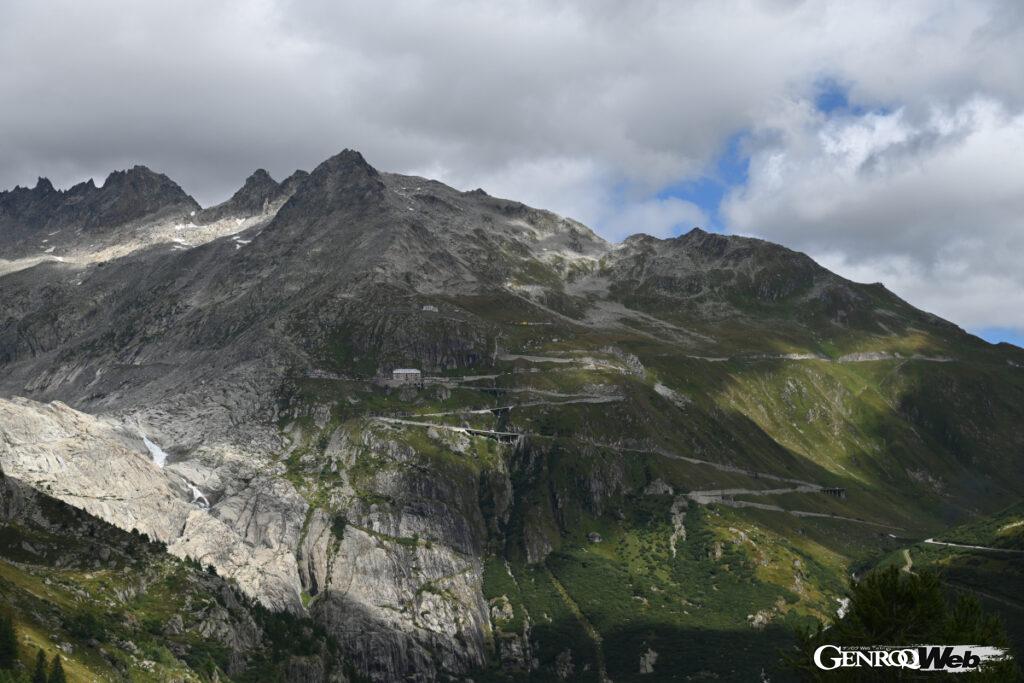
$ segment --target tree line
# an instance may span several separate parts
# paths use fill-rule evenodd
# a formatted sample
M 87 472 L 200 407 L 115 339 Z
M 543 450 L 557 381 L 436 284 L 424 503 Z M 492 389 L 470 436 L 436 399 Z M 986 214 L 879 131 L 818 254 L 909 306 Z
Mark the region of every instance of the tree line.
M 43 649 L 38 650 L 33 671 L 19 670 L 20 666 L 18 654 L 19 650 L 17 631 L 12 618 L 7 614 L 0 614 L 0 683 L 66 683 L 66 678 L 61 657 L 56 653 L 49 662 Z

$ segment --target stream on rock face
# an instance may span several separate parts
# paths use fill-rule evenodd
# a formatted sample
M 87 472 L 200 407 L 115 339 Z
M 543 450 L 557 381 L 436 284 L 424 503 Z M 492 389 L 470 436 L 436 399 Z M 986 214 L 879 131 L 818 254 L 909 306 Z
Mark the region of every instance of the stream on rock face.
M 190 488 L 193 495 L 193 503 L 199 504 L 202 507 L 208 509 L 210 505 L 209 501 L 203 493 L 193 484 L 189 483 Z
M 163 468 L 169 455 L 156 444 L 143 435 L 142 437 L 144 444 L 150 453 L 154 462 L 158 467 Z
M 142 438 L 145 445 L 152 457 L 153 462 L 161 469 L 165 466 L 168 455 L 160 446 L 143 435 Z M 192 502 L 205 509 L 209 509 L 211 505 L 208 499 L 203 492 L 190 482 L 186 482 L 191 490 L 192 496 Z

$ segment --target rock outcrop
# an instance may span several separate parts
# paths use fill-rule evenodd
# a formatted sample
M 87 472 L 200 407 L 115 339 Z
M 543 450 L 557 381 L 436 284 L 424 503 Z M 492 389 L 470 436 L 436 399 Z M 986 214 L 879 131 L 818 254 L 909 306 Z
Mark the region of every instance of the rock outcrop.
M 193 558 L 237 580 L 242 589 L 273 609 L 301 610 L 299 580 L 293 557 L 306 505 L 286 480 L 258 473 L 252 463 L 222 452 L 216 463 L 193 460 L 156 465 L 141 436 L 114 422 L 75 411 L 61 403 L 40 404 L 24 399 L 0 400 L 0 465 L 9 475 L 129 532 L 132 528 L 166 544 L 172 555 Z M 213 508 L 199 500 L 194 487 L 201 487 L 204 497 L 215 501 Z
M 258 169 L 248 177 L 241 188 L 226 201 L 198 212 L 195 217 L 195 223 L 202 224 L 228 219 L 241 220 L 262 215 L 272 215 L 291 197 L 308 174 L 298 171 L 280 184 L 273 179 L 265 169 Z

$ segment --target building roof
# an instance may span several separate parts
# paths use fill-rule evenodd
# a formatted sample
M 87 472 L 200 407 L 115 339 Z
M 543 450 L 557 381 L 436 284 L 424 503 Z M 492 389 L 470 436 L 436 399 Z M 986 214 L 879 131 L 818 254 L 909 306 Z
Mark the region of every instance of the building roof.
M 398 368 L 393 370 L 393 374 L 421 374 L 421 370 L 417 369 Z

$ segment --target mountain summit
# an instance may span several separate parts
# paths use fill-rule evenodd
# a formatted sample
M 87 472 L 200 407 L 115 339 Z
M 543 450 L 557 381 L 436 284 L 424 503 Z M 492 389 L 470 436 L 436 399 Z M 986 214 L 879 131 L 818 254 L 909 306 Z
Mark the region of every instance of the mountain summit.
M 204 210 L 198 214 L 197 223 L 209 223 L 226 217 L 247 216 L 257 215 L 267 210 L 271 204 L 282 195 L 282 187 L 263 169 L 258 169 L 248 177 L 241 188 L 237 191 L 226 202 Z
M 30 254 L 34 251 L 44 251 L 47 243 L 58 242 L 71 243 L 85 239 L 96 240 L 138 222 L 183 217 L 198 209 L 199 205 L 176 184 L 163 174 L 156 173 L 144 166 L 135 166 L 129 170 L 111 172 L 99 189 L 91 179 L 63 191 L 56 190 L 48 179 L 40 177 L 34 189 L 17 188 L 0 193 L 0 241 L 5 257 Z

